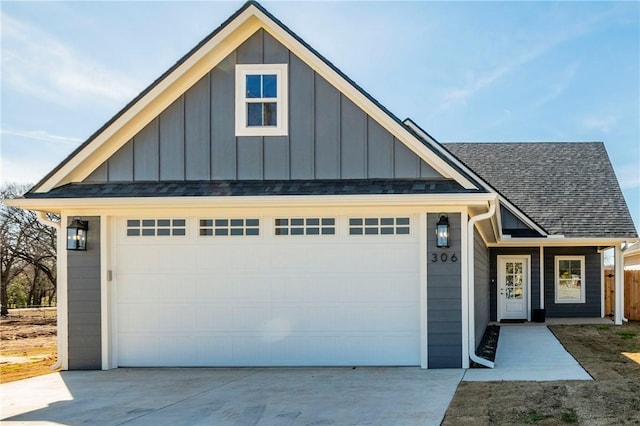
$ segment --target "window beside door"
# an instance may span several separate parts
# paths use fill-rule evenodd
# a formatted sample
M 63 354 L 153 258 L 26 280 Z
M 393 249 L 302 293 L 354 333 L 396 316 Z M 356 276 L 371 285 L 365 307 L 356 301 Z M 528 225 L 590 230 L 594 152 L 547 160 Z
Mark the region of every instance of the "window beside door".
M 555 261 L 555 303 L 585 303 L 585 284 L 584 280 L 585 274 L 585 256 L 556 256 Z

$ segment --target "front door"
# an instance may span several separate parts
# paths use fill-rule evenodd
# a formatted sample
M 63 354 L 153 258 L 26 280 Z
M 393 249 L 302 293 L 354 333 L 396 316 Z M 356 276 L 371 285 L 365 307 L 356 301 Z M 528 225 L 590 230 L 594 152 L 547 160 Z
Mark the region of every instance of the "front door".
M 527 319 L 528 315 L 528 300 L 527 300 L 529 280 L 529 261 L 528 257 L 498 256 L 498 320 L 507 319 Z

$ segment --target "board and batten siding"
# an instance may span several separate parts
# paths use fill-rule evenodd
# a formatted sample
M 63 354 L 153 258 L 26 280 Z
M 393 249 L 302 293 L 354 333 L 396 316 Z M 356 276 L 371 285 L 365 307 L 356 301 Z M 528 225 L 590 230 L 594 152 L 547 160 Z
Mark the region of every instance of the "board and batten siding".
M 545 308 L 547 317 L 601 317 L 601 293 L 602 281 L 601 256 L 596 247 L 555 247 L 544 249 L 544 266 Z M 585 303 L 555 303 L 555 256 L 585 256 Z
M 478 231 L 474 229 L 474 288 L 475 318 L 475 348 L 479 346 L 490 319 L 490 268 L 489 251 Z
M 538 309 L 540 305 L 540 251 L 539 247 L 506 247 L 502 248 L 490 248 L 490 321 L 497 321 L 497 299 L 498 267 L 497 256 L 501 255 L 516 256 L 530 256 L 530 269 L 531 273 L 529 280 L 531 300 L 531 310 Z
M 100 243 L 100 217 L 83 217 L 82 220 L 88 221 L 87 244 L 87 251 L 67 251 L 68 339 L 68 370 L 98 370 L 102 368 L 101 345 L 101 336 Z
M 427 231 L 427 300 L 428 368 L 462 368 L 462 329 L 461 274 L 461 216 L 457 213 L 448 214 L 450 229 L 450 247 L 441 249 L 436 247 L 435 233 Z M 427 217 L 427 230 L 434 230 L 441 215 L 429 213 Z M 442 253 L 447 253 L 447 261 L 442 263 L 441 258 Z M 452 253 L 459 259 L 455 262 L 450 261 Z M 436 254 L 437 261 L 431 261 Z
M 105 182 L 211 180 L 286 180 L 392 178 L 442 178 L 438 173 L 305 63 L 261 28 L 182 95 L 84 180 L 87 182 Z M 287 63 L 289 69 L 288 136 L 248 137 L 235 137 L 235 65 L 249 63 Z

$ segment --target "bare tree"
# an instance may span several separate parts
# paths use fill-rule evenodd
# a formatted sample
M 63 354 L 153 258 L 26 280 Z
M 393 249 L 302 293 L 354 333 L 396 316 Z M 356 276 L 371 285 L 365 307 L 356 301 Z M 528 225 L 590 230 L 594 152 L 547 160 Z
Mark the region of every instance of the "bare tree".
M 8 316 L 8 302 L 7 291 L 8 287 L 14 279 L 28 268 L 32 268 L 32 277 L 29 295 L 29 304 L 41 304 L 44 295 L 55 296 L 56 281 L 56 235 L 55 230 L 42 224 L 38 220 L 35 212 L 7 206 L 3 201 L 20 196 L 26 192 L 30 186 L 24 185 L 9 184 L 0 189 L 0 255 L 1 271 L 0 302 L 1 306 L 0 315 Z

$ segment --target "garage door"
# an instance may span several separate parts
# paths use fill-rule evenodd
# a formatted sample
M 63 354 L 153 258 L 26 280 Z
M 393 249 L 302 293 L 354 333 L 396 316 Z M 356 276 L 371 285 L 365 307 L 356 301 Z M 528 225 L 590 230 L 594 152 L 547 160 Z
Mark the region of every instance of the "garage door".
M 116 220 L 116 247 L 114 259 L 118 366 L 312 366 L 349 365 L 420 365 L 418 241 L 414 217 L 355 217 L 205 217 L 123 218 Z

